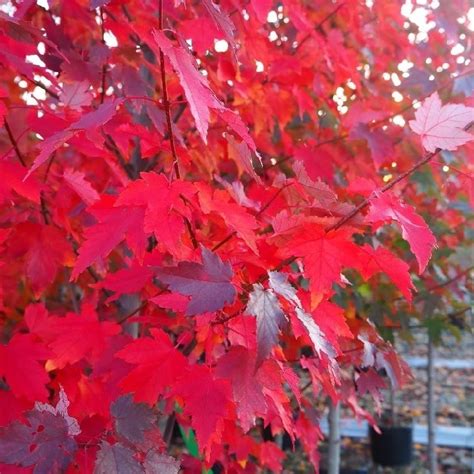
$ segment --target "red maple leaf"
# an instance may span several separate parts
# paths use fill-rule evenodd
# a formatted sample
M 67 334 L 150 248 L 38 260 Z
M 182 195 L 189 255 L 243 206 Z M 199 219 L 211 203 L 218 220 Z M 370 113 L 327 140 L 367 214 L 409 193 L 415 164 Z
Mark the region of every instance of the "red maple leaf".
M 15 395 L 33 401 L 42 401 L 46 400 L 48 393 L 46 389 L 46 385 L 49 381 L 49 377 L 42 362 L 46 360 L 50 357 L 51 353 L 31 335 L 23 335 L 17 334 L 5 345 L 0 345 L 0 373 L 5 379 L 10 388 Z
M 142 338 L 128 344 L 115 355 L 121 359 L 135 366 L 130 372 L 120 383 L 123 390 L 134 394 L 134 399 L 138 402 L 142 401 L 150 405 L 154 405 L 161 395 L 165 394 L 184 374 L 187 364 L 187 360 L 178 350 L 174 348 L 168 336 L 162 331 L 158 329 L 151 329 L 152 338 Z

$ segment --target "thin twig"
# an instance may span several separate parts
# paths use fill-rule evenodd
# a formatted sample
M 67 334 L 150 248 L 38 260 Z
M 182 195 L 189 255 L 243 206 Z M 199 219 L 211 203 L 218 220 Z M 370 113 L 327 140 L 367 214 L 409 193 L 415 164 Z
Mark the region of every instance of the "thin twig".
M 107 64 L 105 61 L 102 67 L 101 80 L 101 90 L 100 103 L 103 104 L 105 97 L 106 89 L 105 91 L 106 82 Z M 100 19 L 101 35 L 101 43 L 106 47 L 105 38 L 104 15 L 103 9 L 99 8 Z
M 32 79 L 25 75 L 21 76 L 35 85 L 35 86 L 39 87 L 43 90 L 54 99 L 59 100 L 60 98 L 58 94 L 52 91 L 47 87 L 39 81 Z
M 345 2 L 343 2 L 335 7 L 329 14 L 325 17 L 315 26 L 315 30 L 317 30 L 324 34 L 324 31 L 322 30 L 322 26 L 329 20 L 338 13 L 339 10 L 344 6 L 345 6 Z M 293 55 L 311 36 L 310 33 L 303 38 L 299 44 L 297 44 L 293 51 Z
M 25 167 L 26 167 L 26 162 L 20 150 L 19 149 L 17 142 L 14 137 L 11 129 L 5 116 L 4 121 L 5 128 L 6 130 L 8 135 L 14 149 L 17 157 L 21 164 Z
M 256 217 L 260 216 L 262 213 L 266 211 L 271 204 L 272 204 L 282 191 L 289 187 L 292 183 L 289 183 L 282 187 L 278 189 L 278 190 L 269 200 L 265 205 L 263 205 L 256 215 Z M 233 238 L 237 233 L 238 232 L 234 231 L 230 233 L 227 236 L 219 242 L 210 250 L 215 251 Z
M 177 179 L 180 179 L 180 175 L 178 157 L 173 133 L 169 99 L 166 78 L 166 71 L 164 54 L 161 48 L 159 56 L 163 98 L 163 102 L 166 118 L 171 150 L 173 158 L 173 168 Z M 164 22 L 163 7 L 163 0 L 159 0 L 159 30 L 162 31 Z
M 372 193 L 372 195 L 365 199 L 350 212 L 344 216 L 341 217 L 337 222 L 326 229 L 326 233 L 338 229 L 357 215 L 370 204 L 375 195 L 384 193 L 388 191 L 401 181 L 412 174 L 419 168 L 430 161 L 435 156 L 441 152 L 441 149 L 437 149 L 436 151 L 428 154 L 417 162 L 409 169 L 395 178 L 380 189 L 379 191 Z

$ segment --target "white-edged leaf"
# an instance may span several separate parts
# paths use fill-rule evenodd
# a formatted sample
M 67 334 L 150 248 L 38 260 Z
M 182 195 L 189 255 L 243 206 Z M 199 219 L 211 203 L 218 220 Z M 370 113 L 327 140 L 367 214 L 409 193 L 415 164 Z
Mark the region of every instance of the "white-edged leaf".
M 300 320 L 307 330 L 315 350 L 320 358 L 322 353 L 326 354 L 330 359 L 334 359 L 337 354 L 336 350 L 333 346 L 328 340 L 317 324 L 312 316 L 300 308 L 296 308 L 296 313 L 299 320 Z
M 294 304 L 299 307 L 301 307 L 301 302 L 296 294 L 296 290 L 288 281 L 288 276 L 284 273 L 273 271 L 268 271 L 269 278 L 269 282 L 270 286 L 276 293 L 284 298 L 289 302 Z
M 252 291 L 249 296 L 249 300 L 247 306 L 247 312 L 257 318 L 257 344 L 258 348 L 257 355 L 257 365 L 267 358 L 273 347 L 277 344 L 278 340 L 279 329 L 286 319 L 281 307 L 275 294 L 272 290 L 265 290 L 261 284 L 255 284 Z

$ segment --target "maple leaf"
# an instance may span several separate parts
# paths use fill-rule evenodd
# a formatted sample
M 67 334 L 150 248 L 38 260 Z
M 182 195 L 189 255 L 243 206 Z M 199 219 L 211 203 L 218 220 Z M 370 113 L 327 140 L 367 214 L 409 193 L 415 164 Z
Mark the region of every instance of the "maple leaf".
M 106 346 L 109 337 L 119 334 L 121 330 L 120 326 L 116 322 L 103 321 L 99 321 L 96 313 L 89 305 L 83 305 L 83 310 L 81 315 L 70 313 L 61 318 L 51 318 L 49 325 L 41 334 L 50 341 L 49 346 L 54 354 L 50 361 L 51 366 L 58 368 L 62 368 L 67 364 L 73 364 L 83 358 L 90 360 L 94 360 L 99 357 Z
M 17 421 L 5 428 L 0 428 L 0 462 L 19 465 L 25 467 L 34 466 L 33 473 L 37 474 L 63 472 L 67 469 L 77 448 L 76 442 L 69 434 L 69 428 L 66 420 L 63 416 L 45 411 L 33 410 L 26 413 L 27 426 Z
M 82 432 L 80 428 L 77 420 L 68 414 L 68 408 L 70 404 L 67 395 L 62 386 L 60 386 L 59 397 L 58 403 L 55 407 L 49 404 L 38 402 L 35 403 L 35 409 L 40 412 L 46 411 L 56 416 L 62 416 L 66 422 L 68 429 L 68 434 L 72 436 L 76 436 Z
M 71 251 L 69 244 L 68 244 L 62 231 L 49 225 L 44 225 L 29 223 L 25 223 L 18 227 L 19 232 L 28 234 L 25 239 L 31 240 L 31 244 L 26 255 L 26 274 L 31 284 L 33 291 L 38 295 L 49 285 L 54 281 L 59 268 L 65 261 Z
M 77 131 L 94 129 L 107 123 L 114 115 L 118 106 L 124 101 L 120 98 L 105 102 L 99 106 L 97 110 L 85 114 L 78 120 L 65 129 L 58 132 L 50 136 L 40 144 L 41 151 L 36 158 L 24 179 L 26 180 L 32 173 L 48 159 L 52 152 L 56 150 L 70 139 Z
M 9 341 L 7 345 L 0 345 L 0 374 L 5 378 L 7 383 L 14 394 L 18 397 L 23 397 L 28 400 L 45 400 L 47 396 L 46 384 L 50 381 L 41 361 L 48 359 L 51 354 L 45 347 L 37 342 L 33 336 L 17 334 Z
M 191 298 L 186 310 L 186 315 L 192 315 L 219 310 L 224 306 L 233 302 L 236 294 L 235 288 L 230 281 L 233 275 L 232 269 L 230 264 L 222 262 L 218 255 L 213 253 L 204 247 L 201 247 L 202 259 L 203 263 L 201 264 L 194 262 L 179 262 L 177 267 L 161 267 L 155 271 L 157 278 L 169 286 L 171 290 L 190 297 Z
M 399 223 L 402 229 L 402 236 L 409 244 L 412 251 L 416 257 L 418 262 L 420 275 L 424 271 L 429 261 L 433 249 L 436 243 L 436 239 L 426 223 L 420 215 L 416 213 L 414 208 L 404 203 L 394 195 L 389 193 L 385 193 L 372 199 L 370 204 L 370 208 L 366 218 L 370 222 L 390 221 L 393 220 Z
M 210 16 L 216 25 L 222 32 L 234 49 L 235 47 L 235 41 L 234 37 L 235 33 L 235 27 L 233 23 L 229 16 L 222 11 L 219 5 L 214 3 L 213 0 L 204 0 L 202 2 Z
M 169 181 L 165 176 L 154 173 L 141 173 L 140 179 L 129 184 L 122 192 L 115 203 L 115 207 L 128 206 L 142 206 L 146 208 L 144 222 L 144 232 L 149 233 L 153 232 L 160 243 L 174 255 L 179 256 L 183 251 L 180 238 L 185 230 L 183 215 L 191 220 L 191 214 L 188 207 L 183 202 L 184 198 L 191 200 L 195 190 L 192 183 L 180 180 Z
M 356 379 L 357 390 L 362 396 L 366 393 L 370 393 L 376 405 L 377 410 L 380 412 L 381 406 L 381 395 L 380 390 L 385 389 L 386 385 L 381 377 L 374 369 L 370 368 L 368 370 L 359 372 Z
M 179 77 L 190 107 L 191 112 L 196 122 L 196 126 L 204 142 L 207 143 L 207 133 L 209 124 L 210 114 L 209 108 L 221 108 L 223 107 L 210 89 L 206 79 L 196 68 L 190 58 L 189 53 L 182 48 L 175 47 L 161 31 L 154 31 L 153 36 L 159 47 L 168 58 Z
M 388 275 L 393 282 L 401 291 L 408 301 L 412 301 L 412 295 L 411 290 L 415 290 L 414 286 L 409 273 L 409 268 L 408 264 L 383 247 L 373 248 L 368 245 L 359 248 L 362 256 L 360 260 L 364 262 L 358 265 L 358 269 L 365 280 L 367 280 L 377 273 L 382 272 Z
M 11 192 L 12 190 L 27 199 L 38 204 L 40 203 L 40 198 L 41 186 L 39 182 L 32 178 L 26 184 L 24 180 L 26 173 L 26 169 L 19 164 L 2 160 L 0 163 L 0 172 L 2 179 L 0 182 L 0 203 L 10 198 Z
M 301 307 L 301 302 L 296 293 L 296 289 L 288 282 L 288 275 L 280 272 L 272 271 L 268 271 L 269 279 L 269 283 L 271 288 L 278 294 L 294 305 Z
M 116 293 L 107 299 L 108 302 L 116 300 L 120 295 L 139 292 L 151 279 L 154 273 L 147 267 L 137 265 L 129 268 L 122 268 L 116 272 L 107 274 L 105 278 L 94 286 L 98 288 L 106 288 Z
M 150 332 L 153 338 L 142 338 L 127 345 L 116 354 L 117 357 L 135 366 L 120 382 L 120 386 L 126 391 L 134 394 L 135 401 L 142 401 L 150 405 L 154 405 L 159 397 L 182 376 L 187 364 L 187 360 L 182 353 L 175 349 L 166 333 L 158 329 L 151 329 Z
M 246 312 L 256 317 L 257 323 L 257 344 L 258 348 L 257 365 L 260 365 L 262 361 L 268 357 L 272 349 L 278 342 L 278 338 L 280 327 L 285 323 L 286 318 L 282 310 L 275 293 L 271 290 L 264 289 L 261 284 L 255 284 L 252 291 L 249 295 L 249 300 L 246 308 Z
M 141 464 L 135 459 L 133 451 L 120 443 L 110 444 L 106 441 L 102 441 L 100 448 L 97 454 L 97 458 L 95 463 L 94 474 L 143 474 L 144 470 Z
M 180 464 L 177 460 L 172 457 L 165 454 L 161 454 L 154 450 L 148 451 L 144 462 L 145 474 L 178 474 L 180 470 Z
M 354 138 L 364 139 L 367 143 L 371 151 L 371 153 L 376 169 L 380 169 L 391 157 L 393 155 L 394 149 L 392 141 L 385 133 L 375 130 L 376 131 L 371 130 L 366 124 L 360 123 L 352 129 L 350 136 Z
M 195 365 L 190 367 L 185 375 L 173 388 L 173 393 L 184 400 L 184 413 L 192 418 L 191 426 L 195 429 L 197 440 L 201 449 L 205 451 L 208 451 L 212 443 L 220 441 L 225 419 L 230 419 L 231 415 L 232 399 L 230 386 L 228 381 L 214 378 L 212 373 L 209 368 L 201 365 Z
M 118 434 L 124 437 L 129 441 L 133 443 L 141 443 L 144 439 L 144 432 L 152 428 L 155 417 L 151 408 L 142 403 L 134 403 L 133 398 L 131 394 L 127 394 L 114 401 L 110 410 L 115 419 L 115 427 Z
M 180 82 L 190 106 L 190 109 L 196 123 L 196 127 L 204 142 L 207 144 L 207 132 L 209 127 L 210 113 L 210 109 L 215 109 L 220 116 L 247 144 L 254 151 L 256 151 L 255 144 L 248 132 L 248 129 L 238 115 L 225 107 L 217 98 L 214 93 L 210 88 L 207 80 L 198 70 L 194 64 L 192 57 L 183 47 L 174 46 L 170 40 L 165 36 L 163 32 L 154 30 L 153 37 L 158 46 L 168 58 L 173 68 L 179 76 Z M 219 11 L 219 6 L 214 5 L 207 10 L 210 12 Z M 213 19 L 218 18 L 224 18 L 221 16 L 217 17 L 213 15 Z M 220 20 L 219 26 L 223 24 Z M 207 1 L 212 4 L 212 0 Z
M 90 105 L 93 98 L 89 90 L 91 85 L 86 81 L 82 81 L 71 84 L 67 83 L 63 85 L 62 91 L 60 92 L 59 97 L 61 101 L 64 105 L 73 109 L 80 110 L 84 106 Z
M 317 224 L 302 224 L 292 236 L 291 245 L 288 249 L 284 249 L 285 256 L 296 255 L 303 257 L 305 269 L 305 273 L 310 279 L 310 288 L 314 291 L 316 295 L 321 295 L 329 291 L 334 283 L 342 283 L 341 272 L 345 266 L 349 267 L 353 265 L 352 255 L 357 253 L 357 247 L 352 241 L 352 230 L 348 228 L 340 229 L 336 231 L 326 232 L 323 227 Z
M 212 193 L 207 186 L 201 184 L 196 186 L 199 191 L 199 199 L 202 207 L 202 211 L 206 214 L 213 212 L 217 213 L 225 220 L 226 224 L 238 234 L 252 250 L 255 254 L 259 254 L 256 243 L 255 229 L 259 226 L 254 216 L 249 213 L 246 209 L 234 202 L 229 202 L 228 193 L 224 191 L 216 191 Z
M 85 269 L 99 259 L 107 256 L 113 249 L 136 229 L 141 229 L 143 220 L 143 210 L 139 208 L 126 208 L 122 207 L 112 208 L 105 208 L 95 215 L 97 215 L 99 222 L 89 227 L 85 231 L 85 240 L 79 249 L 77 259 L 71 275 L 71 280 L 75 280 Z
M 267 20 L 267 16 L 269 11 L 271 11 L 273 4 L 273 0 L 251 0 L 251 4 L 252 8 L 256 14 L 257 18 L 261 23 L 265 23 Z
M 264 394 L 262 389 L 264 380 L 262 380 L 261 371 L 256 371 L 256 361 L 255 354 L 241 346 L 235 346 L 230 349 L 228 353 L 221 357 L 218 361 L 215 374 L 219 377 L 228 379 L 231 381 L 233 392 L 233 399 L 237 406 L 237 414 L 243 430 L 247 432 L 253 424 L 256 416 L 263 416 L 267 410 L 267 405 Z
M 100 199 L 99 195 L 89 182 L 85 178 L 85 174 L 79 171 L 75 171 L 71 169 L 66 169 L 63 176 L 68 186 L 78 194 L 84 202 L 88 206 L 93 204 Z
M 474 107 L 467 107 L 461 104 L 448 104 L 443 106 L 437 92 L 434 92 L 431 96 L 424 100 L 420 108 L 415 113 L 415 120 L 409 121 L 409 125 L 414 132 L 421 136 L 423 147 L 429 152 L 435 152 L 437 148 L 444 150 L 454 150 L 458 147 L 474 139 L 474 137 L 463 129 L 474 120 Z

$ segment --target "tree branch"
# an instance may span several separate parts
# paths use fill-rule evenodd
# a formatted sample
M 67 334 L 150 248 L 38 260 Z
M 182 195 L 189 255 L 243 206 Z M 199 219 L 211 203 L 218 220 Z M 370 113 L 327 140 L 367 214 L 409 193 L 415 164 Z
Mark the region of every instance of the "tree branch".
M 169 99 L 166 80 L 166 73 L 164 53 L 160 47 L 160 52 L 159 57 L 161 77 L 163 98 L 163 102 L 166 118 L 169 137 L 171 150 L 173 158 L 173 168 L 177 179 L 180 179 L 180 175 L 178 157 L 173 133 Z M 163 0 L 159 0 L 159 30 L 162 32 L 164 19 L 163 12 Z
M 26 162 L 22 154 L 14 137 L 11 129 L 5 116 L 4 121 L 5 128 L 6 130 L 8 135 L 16 154 L 18 159 L 23 166 L 26 167 Z

